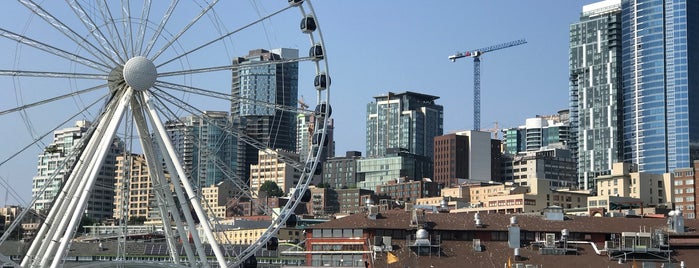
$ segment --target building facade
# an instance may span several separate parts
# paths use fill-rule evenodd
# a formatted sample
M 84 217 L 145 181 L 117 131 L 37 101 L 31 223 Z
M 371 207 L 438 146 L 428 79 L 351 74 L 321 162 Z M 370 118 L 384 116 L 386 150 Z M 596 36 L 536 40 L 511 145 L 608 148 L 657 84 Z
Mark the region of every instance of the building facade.
M 410 153 L 403 150 L 398 150 L 390 149 L 385 157 L 375 158 L 367 158 L 357 160 L 357 174 L 358 178 L 357 187 L 363 189 L 375 191 L 377 186 L 393 181 L 400 178 L 406 178 L 410 180 L 415 180 L 425 178 L 429 178 L 432 174 L 432 161 L 428 157 Z
M 434 138 L 434 165 L 433 180 L 438 183 L 442 184 L 445 188 L 451 187 L 466 181 L 483 181 L 500 180 L 501 176 L 501 163 L 502 157 L 500 140 L 490 138 L 490 133 L 482 131 L 464 131 L 438 136 Z
M 259 190 L 261 185 L 268 181 L 272 181 L 276 183 L 279 188 L 287 194 L 290 193 L 291 188 L 295 187 L 301 175 L 301 172 L 279 158 L 280 153 L 287 158 L 298 161 L 298 155 L 291 153 L 278 150 L 260 150 L 258 153 L 259 164 L 253 164 L 250 168 L 251 172 L 250 179 L 250 190 L 256 194 Z
M 253 50 L 246 56 L 233 59 L 232 94 L 231 115 L 238 132 L 265 144 L 267 148 L 279 149 L 291 152 L 296 151 L 297 127 L 296 114 L 275 107 L 297 108 L 298 102 L 298 62 L 290 62 L 282 63 L 283 60 L 296 59 L 299 54 L 298 49 L 281 48 L 268 51 L 263 49 Z M 258 163 L 258 149 L 242 140 L 239 140 L 237 146 L 237 167 L 236 172 L 238 177 L 246 179 L 250 177 L 250 166 Z
M 622 128 L 621 95 L 621 0 L 608 0 L 584 6 L 581 13 L 580 21 L 570 26 L 570 50 L 569 59 L 570 81 L 570 93 L 571 141 L 569 145 L 577 162 L 578 178 L 581 189 L 594 189 L 594 177 L 611 174 L 612 164 L 622 160 L 621 132 Z
M 516 154 L 518 155 L 505 155 L 503 161 L 503 177 L 505 181 L 512 181 L 520 185 L 526 186 L 529 179 L 545 179 L 552 182 L 552 187 L 577 187 L 577 178 L 576 165 L 571 154 L 570 150 L 558 148 L 543 148 L 537 151 L 532 151 Z
M 336 189 L 337 197 L 339 208 L 339 213 L 344 214 L 352 214 L 364 212 L 366 211 L 367 200 L 371 199 L 373 200 L 377 198 L 375 197 L 374 191 L 357 188 L 350 189 Z
M 386 184 L 377 186 L 375 191 L 376 195 L 382 197 L 386 196 L 391 197 L 392 200 L 415 204 L 415 202 L 418 198 L 433 197 L 439 196 L 440 192 L 440 185 L 428 179 L 414 180 L 410 180 L 396 179 L 398 180 L 391 181 Z
M 358 159 L 361 159 L 361 152 L 355 151 L 348 151 L 344 157 L 336 157 L 330 158 L 323 163 L 322 176 L 322 182 L 327 184 L 332 188 L 336 189 L 351 188 L 356 187 L 358 182 L 357 165 Z
M 682 211 L 686 218 L 692 219 L 696 218 L 697 213 L 696 210 L 696 200 L 697 186 L 697 169 L 699 169 L 699 161 L 695 160 L 692 167 L 673 170 L 673 198 L 672 202 L 675 204 L 675 209 Z
M 232 125 L 228 112 L 222 111 L 205 111 L 200 115 L 192 115 L 181 118 L 177 121 L 166 122 L 166 129 L 171 140 L 181 159 L 185 172 L 191 174 L 191 180 L 197 189 L 214 185 L 224 180 L 227 174 L 231 174 L 236 166 L 236 147 L 237 139 L 230 134 Z
M 115 184 L 114 207 L 114 219 L 119 220 L 123 218 L 127 220 L 138 218 L 142 218 L 150 221 L 161 220 L 160 210 L 159 212 L 155 192 L 146 160 L 144 155 L 136 154 L 130 154 L 125 157 L 124 155 L 117 156 Z
M 440 97 L 407 91 L 403 93 L 397 93 L 390 92 L 386 95 L 373 97 L 375 100 L 367 105 L 366 134 L 366 151 L 367 157 L 384 157 L 388 148 L 399 148 L 404 149 L 414 154 L 433 158 L 433 138 L 443 134 L 443 107 L 434 102 Z
M 623 127 L 624 161 L 638 164 L 639 171 L 657 174 L 663 174 L 679 168 L 690 167 L 693 159 L 697 159 L 699 140 L 699 77 L 694 75 L 699 65 L 699 57 L 695 56 L 699 48 L 699 32 L 695 31 L 699 25 L 699 17 L 696 11 L 699 7 L 699 2 L 687 0 L 668 0 L 664 1 L 644 0 L 622 0 L 622 41 Z
M 660 206 L 671 207 L 672 197 L 672 174 L 668 173 L 660 174 L 641 172 L 636 164 L 626 163 L 614 163 L 611 175 L 600 176 L 596 178 L 597 197 L 603 197 L 608 196 L 637 198 L 641 201 L 643 206 Z
M 238 190 L 230 180 L 225 180 L 213 185 L 202 188 L 201 202 L 204 206 L 204 209 L 210 219 L 214 219 L 221 220 L 227 218 L 227 204 L 229 200 Z
M 568 110 L 562 110 L 557 114 L 526 119 L 525 125 L 513 128 L 503 130 L 504 136 L 504 153 L 513 155 L 522 152 L 538 150 L 543 147 L 560 144 L 567 146 L 570 140 L 570 122 Z
M 77 157 L 76 149 L 90 127 L 91 123 L 87 121 L 77 121 L 75 126 L 55 131 L 53 140 L 38 157 L 37 175 L 32 178 L 32 197 L 37 200 L 32 208 L 40 213 L 47 213 L 69 175 L 69 169 Z M 113 215 L 115 172 L 116 157 L 123 152 L 124 146 L 120 139 L 115 138 L 110 146 L 87 203 L 85 215 L 95 220 L 111 219 Z

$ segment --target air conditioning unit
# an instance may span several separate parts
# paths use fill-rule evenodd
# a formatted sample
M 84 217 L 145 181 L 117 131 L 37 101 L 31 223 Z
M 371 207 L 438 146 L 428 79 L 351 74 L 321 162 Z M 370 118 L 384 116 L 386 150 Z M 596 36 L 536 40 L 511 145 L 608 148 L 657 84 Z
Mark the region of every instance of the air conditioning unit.
M 605 241 L 604 246 L 605 244 L 605 249 L 608 249 L 615 248 L 614 243 L 614 241 Z
M 474 251 L 479 252 L 483 251 L 482 250 L 481 240 L 479 239 L 473 239 L 473 247 Z

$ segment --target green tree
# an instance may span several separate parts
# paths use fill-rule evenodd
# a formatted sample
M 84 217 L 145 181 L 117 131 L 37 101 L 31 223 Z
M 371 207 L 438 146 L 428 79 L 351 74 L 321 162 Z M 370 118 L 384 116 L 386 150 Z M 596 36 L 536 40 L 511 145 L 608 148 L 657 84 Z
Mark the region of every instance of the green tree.
M 284 193 L 282 189 L 280 189 L 278 185 L 273 181 L 265 181 L 260 187 L 258 194 L 258 196 L 262 196 L 266 195 L 268 197 L 279 197 L 283 196 Z
M 83 233 L 86 231 L 85 226 L 92 226 L 96 224 L 96 221 L 93 219 L 84 214 L 81 219 L 78 229 L 78 233 Z
M 132 225 L 141 225 L 147 220 L 146 217 L 142 216 L 137 216 L 139 217 L 130 217 L 127 223 L 127 224 Z

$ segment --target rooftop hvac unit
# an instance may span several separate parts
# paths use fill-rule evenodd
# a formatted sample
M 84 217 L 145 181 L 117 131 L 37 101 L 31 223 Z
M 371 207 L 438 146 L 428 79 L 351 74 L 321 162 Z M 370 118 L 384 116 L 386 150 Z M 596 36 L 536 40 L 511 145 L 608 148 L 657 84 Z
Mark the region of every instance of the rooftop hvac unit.
M 483 251 L 482 250 L 481 240 L 479 239 L 473 239 L 473 247 L 474 251 L 479 252 Z
M 615 248 L 614 243 L 614 241 L 605 241 L 604 246 L 605 244 L 605 250 L 606 250 L 610 249 Z
M 555 245 L 555 234 L 553 233 L 546 233 L 545 238 L 545 247 L 554 247 Z

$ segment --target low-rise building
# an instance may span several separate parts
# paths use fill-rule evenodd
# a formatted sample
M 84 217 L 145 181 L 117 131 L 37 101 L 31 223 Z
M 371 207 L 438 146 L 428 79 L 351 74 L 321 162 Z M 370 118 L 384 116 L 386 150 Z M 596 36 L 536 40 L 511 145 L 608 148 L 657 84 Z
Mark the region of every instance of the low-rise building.
M 597 191 L 597 196 L 601 197 L 608 196 L 612 196 L 638 198 L 642 201 L 644 206 L 654 206 L 661 205 L 671 207 L 672 193 L 672 173 L 658 174 L 654 174 L 639 172 L 637 164 L 625 163 L 615 163 L 612 168 L 611 175 L 599 176 L 595 178 L 595 182 Z
M 672 201 L 677 209 L 681 210 L 686 217 L 691 219 L 696 218 L 697 213 L 696 208 L 696 194 L 698 190 L 697 177 L 698 176 L 697 169 L 699 169 L 699 160 L 695 160 L 692 167 L 673 170 L 674 175 L 672 180 L 673 192 L 673 197 Z
M 434 197 L 439 195 L 439 185 L 429 179 L 409 180 L 405 178 L 398 178 L 398 179 L 391 181 L 386 184 L 380 185 L 376 187 L 376 194 L 379 196 L 387 196 L 394 200 L 400 201 L 402 203 L 414 203 L 416 199 L 426 197 Z
M 660 267 L 670 265 L 677 267 L 682 263 L 699 263 L 699 244 L 696 239 L 699 220 L 684 220 L 684 232 L 666 228 L 669 218 L 584 217 L 563 215 L 561 208 L 553 208 L 540 215 L 519 215 L 492 213 L 467 214 L 463 213 L 424 213 L 418 210 L 412 211 L 394 210 L 380 213 L 356 214 L 308 227 L 306 231 L 305 254 L 306 264 L 315 267 L 327 266 L 382 267 L 462 267 L 466 261 L 469 267 L 579 267 L 583 264 L 588 267 L 636 266 L 641 267 Z

